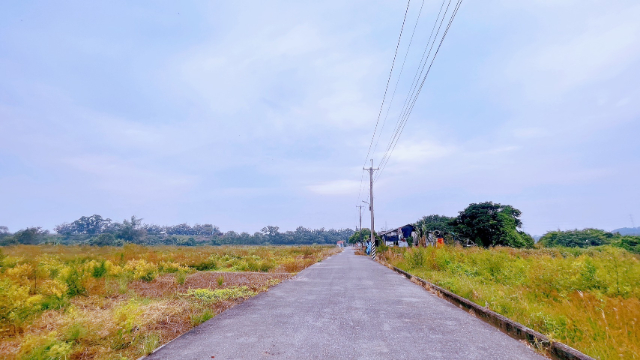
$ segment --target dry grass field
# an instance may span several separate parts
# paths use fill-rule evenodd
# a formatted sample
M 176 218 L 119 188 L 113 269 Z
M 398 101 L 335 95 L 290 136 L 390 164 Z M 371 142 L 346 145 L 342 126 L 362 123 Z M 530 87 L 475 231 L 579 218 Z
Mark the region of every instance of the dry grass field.
M 144 247 L 128 245 L 122 248 L 111 247 L 19 246 L 3 248 L 0 254 L 0 359 L 136 359 L 230 307 L 290 277 L 297 272 L 339 251 L 332 247 L 307 246 L 301 247 Z
M 381 254 L 387 262 L 512 319 L 598 359 L 640 359 L 640 256 L 621 249 L 607 246 L 584 249 L 555 248 L 523 250 L 508 248 L 489 249 L 473 248 L 466 249 L 446 246 L 442 248 L 391 248 Z

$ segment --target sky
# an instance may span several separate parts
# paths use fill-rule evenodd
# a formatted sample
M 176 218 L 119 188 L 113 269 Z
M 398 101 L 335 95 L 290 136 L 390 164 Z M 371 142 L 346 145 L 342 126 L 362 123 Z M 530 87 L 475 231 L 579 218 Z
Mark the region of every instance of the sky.
M 368 199 L 368 176 L 362 172 L 387 83 L 406 6 L 404 1 L 367 0 L 273 1 L 64 1 L 4 1 L 0 8 L 0 224 L 14 231 L 31 226 L 50 228 L 94 213 L 119 221 L 134 215 L 154 224 L 210 223 L 228 230 L 254 232 L 269 224 L 288 231 L 300 226 L 315 228 L 355 228 L 358 224 L 358 206 Z M 374 186 L 375 229 L 397 227 L 433 213 L 454 216 L 471 203 L 494 201 L 521 209 L 525 231 L 537 236 L 551 230 L 593 227 L 608 230 L 640 224 L 640 11 L 638 0 L 502 0 L 464 1 L 436 59 L 395 150 Z M 377 166 L 387 146 L 441 2 L 411 0 L 379 128 L 378 145 L 370 156 Z M 369 211 L 363 207 L 363 226 L 369 227 Z

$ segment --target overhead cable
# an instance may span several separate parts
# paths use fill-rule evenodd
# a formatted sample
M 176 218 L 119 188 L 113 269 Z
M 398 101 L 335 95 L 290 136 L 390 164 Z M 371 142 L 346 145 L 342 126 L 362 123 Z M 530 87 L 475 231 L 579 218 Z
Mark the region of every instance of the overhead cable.
M 402 24 L 399 35 L 391 67 L 385 89 L 382 101 L 373 134 L 369 146 L 367 153 L 365 157 L 363 167 L 365 166 L 370 153 L 377 130 L 380 118 L 385 101 L 393 71 L 397 54 L 401 40 L 411 0 L 408 0 L 405 11 Z M 361 192 L 362 192 L 363 176 L 361 176 L 360 188 L 359 190 L 358 201 L 360 200 Z
M 410 116 L 432 67 L 435 60 L 458 12 L 463 0 L 457 0 L 456 4 L 449 19 L 448 23 L 429 65 L 415 94 L 411 99 L 410 104 L 404 114 L 404 117 L 392 143 L 390 150 L 384 159 L 381 161 L 379 166 L 380 170 L 376 179 L 379 179 L 381 174 L 386 166 L 394 150 Z M 445 18 L 449 7 L 449 4 L 443 18 Z

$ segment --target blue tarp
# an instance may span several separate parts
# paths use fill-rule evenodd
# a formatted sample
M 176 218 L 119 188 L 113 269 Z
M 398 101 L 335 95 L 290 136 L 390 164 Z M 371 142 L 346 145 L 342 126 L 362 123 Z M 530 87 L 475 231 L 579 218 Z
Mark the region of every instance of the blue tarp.
M 403 236 L 405 239 L 411 236 L 411 234 L 414 230 L 414 227 L 411 225 L 407 225 L 401 228 L 401 229 Z

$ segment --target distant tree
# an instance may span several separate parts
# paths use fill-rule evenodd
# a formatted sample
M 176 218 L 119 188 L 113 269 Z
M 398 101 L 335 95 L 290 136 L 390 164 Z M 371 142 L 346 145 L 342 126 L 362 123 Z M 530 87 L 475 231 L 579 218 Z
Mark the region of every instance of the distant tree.
M 360 230 L 355 232 L 349 237 L 347 242 L 351 244 L 354 244 L 365 241 L 364 239 L 370 236 L 370 232 L 368 229 L 362 229 Z M 365 235 L 365 230 L 366 230 L 366 234 Z
M 264 235 L 271 236 L 276 236 L 279 232 L 279 227 L 277 226 L 267 226 L 263 228 L 262 227 L 261 231 Z
M 201 232 L 199 235 L 209 236 L 213 236 L 214 230 L 214 226 L 211 224 L 205 224 L 201 226 Z
M 520 211 L 508 205 L 490 202 L 471 204 L 454 219 L 451 224 L 459 236 L 468 238 L 477 244 L 486 247 L 496 246 L 525 247 L 532 247 L 534 243 L 533 238 L 527 234 L 518 230 L 522 225 L 522 221 L 518 218 L 522 215 Z
M 286 234 L 280 234 L 278 226 L 267 226 L 263 228 L 262 227 L 261 231 L 266 241 L 271 244 L 290 244 L 290 242 L 285 241 L 291 238 L 290 236 L 286 236 Z
M 234 231 L 228 231 L 222 236 L 226 239 L 224 240 L 234 240 L 238 238 L 240 236 Z
M 44 230 L 40 227 L 31 227 L 17 232 L 13 236 L 13 238 L 18 244 L 33 245 L 40 244 L 45 236 L 49 234 L 49 230 Z
M 214 225 L 212 231 L 212 237 L 219 237 L 223 235 L 219 227 Z
M 638 254 L 640 254 L 640 236 L 631 236 L 627 235 L 629 236 L 620 236 L 619 241 L 615 241 L 612 245 L 617 246 L 627 250 L 628 251 Z
M 89 242 L 90 245 L 95 246 L 115 246 L 122 245 L 122 241 L 118 241 L 114 235 L 110 233 L 103 233 L 105 234 L 101 234 L 96 237 L 92 238 Z
M 364 228 L 360 230 L 353 233 L 348 239 L 348 243 L 355 244 L 353 243 L 364 242 L 370 240 L 371 236 L 371 232 L 369 228 Z M 374 237 L 379 240 L 381 240 L 380 236 L 378 236 L 378 234 L 374 232 Z
M 195 239 L 192 237 L 188 237 L 190 238 L 180 238 L 176 241 L 175 245 L 182 246 L 195 246 L 196 244 Z
M 13 237 L 9 231 L 8 227 L 4 226 L 0 226 L 0 246 L 4 246 L 15 245 L 17 244 L 17 240 Z
M 141 223 L 143 219 L 132 216 L 130 221 L 125 219 L 119 229 L 116 235 L 117 238 L 127 242 L 139 244 L 142 243 L 146 235 L 146 230 L 143 228 L 141 228 Z
M 187 246 L 196 245 L 258 245 L 334 244 L 340 240 L 347 240 L 354 232 L 350 229 L 311 229 L 299 227 L 294 231 L 280 232 L 280 228 L 276 226 L 266 226 L 259 232 L 252 234 L 244 232 L 240 234 L 232 231 L 223 234 L 218 227 L 211 224 L 196 224 L 192 226 L 185 223 L 172 226 L 164 226 L 142 223 L 142 219 L 135 216 L 120 223 L 107 218 L 103 218 L 99 215 L 81 217 L 71 223 L 63 223 L 55 227 L 57 233 L 64 236 L 49 236 L 44 232 L 34 232 L 29 229 L 16 233 L 17 237 L 12 236 L 5 227 L 0 227 L 0 246 L 16 244 L 20 241 L 31 244 L 53 242 L 69 245 L 76 244 L 88 244 L 96 246 L 120 246 L 126 242 L 144 245 L 183 245 Z
M 146 224 L 142 225 L 142 227 L 146 232 L 149 235 L 154 235 L 158 236 L 167 234 L 166 227 L 152 224 Z
M 89 217 L 83 216 L 69 224 L 68 223 L 64 223 L 55 227 L 54 230 L 61 235 L 77 235 L 81 234 L 90 235 L 96 235 L 104 232 L 111 226 L 111 219 L 105 219 L 99 215 L 95 214 Z
M 455 228 L 455 224 L 452 224 L 456 217 L 449 217 L 441 215 L 429 215 L 424 217 L 416 222 L 415 226 L 422 231 L 423 234 L 434 231 L 438 230 L 444 233 L 450 233 L 454 232 Z
M 549 247 L 563 246 L 564 247 L 578 247 L 583 248 L 595 246 L 609 245 L 622 248 L 635 253 L 640 253 L 640 236 L 626 235 L 621 235 L 617 232 L 613 233 L 598 229 L 589 228 L 581 230 L 555 231 L 548 232 L 541 238 L 539 242 L 542 246 Z
M 582 230 L 556 231 L 547 232 L 539 241 L 540 244 L 546 247 L 562 246 L 567 247 L 584 247 L 597 246 L 609 244 L 614 240 L 615 235 L 600 229 L 587 228 Z

